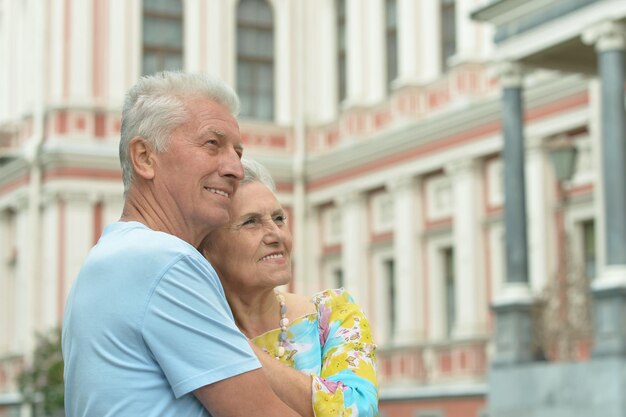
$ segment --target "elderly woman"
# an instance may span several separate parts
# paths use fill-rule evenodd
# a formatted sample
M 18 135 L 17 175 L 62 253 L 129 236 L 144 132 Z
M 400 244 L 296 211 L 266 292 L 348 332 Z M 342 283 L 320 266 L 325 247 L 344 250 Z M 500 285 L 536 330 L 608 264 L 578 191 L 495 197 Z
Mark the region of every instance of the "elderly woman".
M 303 416 L 331 417 L 342 416 L 376 416 L 378 411 L 375 360 L 375 350 L 368 321 L 348 293 L 342 289 L 326 290 L 310 298 L 295 294 L 279 292 L 276 287 L 286 284 L 292 279 L 291 256 L 292 240 L 285 213 L 274 193 L 274 182 L 265 168 L 256 162 L 244 158 L 243 163 L 245 175 L 232 199 L 229 224 L 210 234 L 201 249 L 218 273 L 238 327 L 250 339 L 274 390 L 283 401 Z

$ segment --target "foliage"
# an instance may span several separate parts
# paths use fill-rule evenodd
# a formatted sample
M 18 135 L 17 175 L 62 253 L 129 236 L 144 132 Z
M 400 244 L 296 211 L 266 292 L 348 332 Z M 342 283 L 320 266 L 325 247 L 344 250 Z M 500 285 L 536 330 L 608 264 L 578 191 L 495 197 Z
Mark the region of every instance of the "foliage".
M 575 261 L 573 250 L 571 245 L 572 239 L 565 235 L 562 239 L 564 250 L 554 276 L 547 284 L 536 306 L 535 315 L 535 348 L 543 354 L 548 360 L 557 361 L 577 361 L 585 358 L 581 356 L 581 346 L 590 345 L 593 335 L 592 305 L 589 278 L 586 274 L 584 267 Z
M 61 328 L 55 328 L 45 333 L 36 335 L 37 341 L 31 365 L 26 367 L 18 377 L 18 385 L 25 402 L 33 405 L 36 410 L 41 410 L 45 416 L 63 415 L 64 403 L 63 362 L 61 347 Z

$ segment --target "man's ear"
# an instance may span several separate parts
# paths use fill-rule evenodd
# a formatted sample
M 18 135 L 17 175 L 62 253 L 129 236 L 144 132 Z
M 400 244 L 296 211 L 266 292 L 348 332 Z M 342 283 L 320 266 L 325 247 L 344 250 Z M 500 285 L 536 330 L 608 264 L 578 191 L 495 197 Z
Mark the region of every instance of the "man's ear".
M 129 157 L 136 175 L 144 179 L 151 180 L 154 176 L 155 169 L 154 151 L 150 144 L 148 144 L 144 138 L 140 136 L 136 136 L 129 142 Z

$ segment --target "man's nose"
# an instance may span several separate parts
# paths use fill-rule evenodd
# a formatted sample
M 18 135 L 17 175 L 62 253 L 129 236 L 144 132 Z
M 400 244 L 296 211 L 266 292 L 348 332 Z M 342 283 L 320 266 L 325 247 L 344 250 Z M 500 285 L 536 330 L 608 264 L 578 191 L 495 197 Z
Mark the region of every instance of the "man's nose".
M 243 167 L 241 163 L 240 155 L 234 150 L 229 150 L 223 157 L 220 166 L 220 175 L 223 176 L 230 177 L 237 180 L 242 180 L 244 176 L 244 172 Z

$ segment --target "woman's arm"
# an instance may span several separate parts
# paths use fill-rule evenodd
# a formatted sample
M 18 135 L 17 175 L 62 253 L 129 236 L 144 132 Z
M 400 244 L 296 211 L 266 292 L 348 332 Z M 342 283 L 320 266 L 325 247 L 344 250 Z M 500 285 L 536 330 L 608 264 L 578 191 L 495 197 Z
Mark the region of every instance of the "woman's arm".
M 315 416 L 320 417 L 341 416 L 346 415 L 364 417 L 373 417 L 378 415 L 378 394 L 375 351 L 376 347 L 372 340 L 371 330 L 367 319 L 348 293 L 341 290 L 328 290 L 318 297 L 320 336 L 322 343 L 322 367 L 320 377 L 313 376 L 313 404 Z
M 375 346 L 372 342 L 371 331 L 367 320 L 358 306 L 354 303 L 349 295 L 342 291 L 326 291 L 317 299 L 322 359 L 321 375 L 310 376 L 289 367 L 254 345 L 253 348 L 259 359 L 274 391 L 286 404 L 303 416 L 310 417 L 336 417 L 347 415 L 354 417 L 373 417 L 378 415 L 378 392 L 375 365 Z
M 270 382 L 270 385 L 278 397 L 294 410 L 304 417 L 314 417 L 314 415 L 311 398 L 311 376 L 305 374 L 288 366 L 271 356 L 253 343 L 250 343 L 254 351 L 262 364 L 262 368 Z

